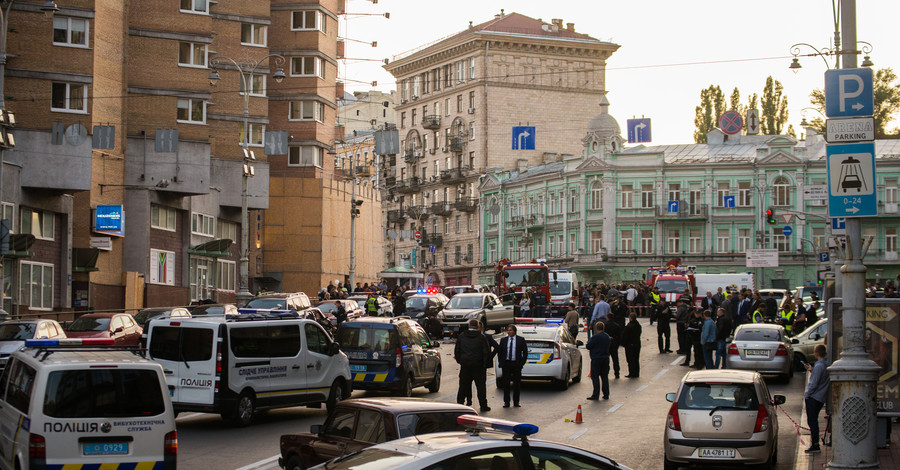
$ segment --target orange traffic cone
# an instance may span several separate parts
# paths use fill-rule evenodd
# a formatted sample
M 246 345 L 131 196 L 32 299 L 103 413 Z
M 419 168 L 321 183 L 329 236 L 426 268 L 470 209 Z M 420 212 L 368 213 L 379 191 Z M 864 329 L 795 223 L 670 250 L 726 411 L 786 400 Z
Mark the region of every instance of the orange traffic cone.
M 582 406 L 579 404 L 576 412 L 575 423 L 583 423 Z

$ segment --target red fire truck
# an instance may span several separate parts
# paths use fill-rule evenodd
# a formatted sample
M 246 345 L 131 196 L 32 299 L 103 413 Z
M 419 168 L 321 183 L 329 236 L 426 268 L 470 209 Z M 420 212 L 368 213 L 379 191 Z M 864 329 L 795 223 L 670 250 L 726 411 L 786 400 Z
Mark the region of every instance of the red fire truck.
M 660 296 L 674 306 L 674 302 L 687 290 L 691 297 L 695 298 L 697 294 L 696 289 L 695 266 L 680 266 L 680 260 L 676 259 L 669 262 L 666 266 L 658 267 L 649 266 L 647 277 L 647 285 L 651 287 L 658 287 Z
M 541 261 L 532 260 L 527 263 L 511 263 L 507 258 L 499 261 L 495 267 L 495 278 L 501 294 L 506 293 L 511 290 L 519 294 L 530 288 L 536 297 L 543 295 L 544 305 L 549 305 L 551 300 L 549 268 Z

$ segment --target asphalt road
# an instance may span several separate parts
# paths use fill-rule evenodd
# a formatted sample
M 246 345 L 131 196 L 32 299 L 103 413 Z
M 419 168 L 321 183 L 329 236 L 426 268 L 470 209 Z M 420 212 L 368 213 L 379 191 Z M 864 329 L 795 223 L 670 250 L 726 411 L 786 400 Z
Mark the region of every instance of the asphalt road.
M 665 393 L 673 392 L 687 368 L 679 366 L 684 357 L 673 354 L 657 354 L 655 328 L 647 327 L 645 318 L 640 378 L 627 379 L 624 352 L 619 351 L 623 368 L 621 380 L 611 379 L 610 401 L 587 401 L 592 389 L 585 366 L 585 378 L 563 392 L 544 382 L 525 382 L 522 392 L 521 408 L 502 408 L 502 391 L 497 389 L 493 370 L 488 370 L 488 402 L 492 410 L 485 415 L 537 424 L 541 429 L 536 437 L 583 448 L 611 458 L 634 469 L 657 469 L 662 467 L 663 457 L 662 435 L 670 403 L 665 400 Z M 279 435 L 291 432 L 308 432 L 311 425 L 323 423 L 326 410 L 296 407 L 262 413 L 249 428 L 235 428 L 215 414 L 181 413 L 177 420 L 179 439 L 178 467 L 187 469 L 218 468 L 249 470 L 278 468 Z M 779 469 L 793 469 L 797 445 L 796 431 L 790 419 L 799 420 L 806 375 L 798 372 L 787 385 L 776 380 L 767 380 L 771 394 L 784 394 L 788 400 L 779 413 Z M 458 367 L 452 357 L 452 341 L 442 344 L 443 370 L 441 391 L 429 394 L 423 386 L 414 390 L 415 397 L 454 402 L 458 385 Z M 584 423 L 573 423 L 579 403 L 582 407 Z M 353 396 L 379 396 L 379 393 L 356 391 Z M 586 349 L 583 353 L 586 366 L 589 362 Z M 583 332 L 579 339 L 586 340 Z

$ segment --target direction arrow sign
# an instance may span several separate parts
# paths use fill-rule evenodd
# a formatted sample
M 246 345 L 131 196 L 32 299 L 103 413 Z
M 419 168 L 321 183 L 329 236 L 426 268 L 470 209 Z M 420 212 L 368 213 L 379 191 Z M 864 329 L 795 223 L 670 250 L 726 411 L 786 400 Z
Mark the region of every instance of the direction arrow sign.
M 829 144 L 826 150 L 829 196 L 829 217 L 861 217 L 877 215 L 877 200 L 875 192 L 875 146 L 873 142 L 850 144 Z
M 829 70 L 825 72 L 825 85 L 826 117 L 833 117 L 870 116 L 874 114 L 873 79 L 873 74 L 871 68 L 859 68 L 855 69 L 849 69 Z
M 891 308 L 887 306 L 866 306 L 866 322 L 888 322 L 897 317 L 897 316 Z
M 535 126 L 513 126 L 512 131 L 512 150 L 535 150 Z
M 791 226 L 784 226 L 782 230 L 782 234 L 787 237 L 791 236 L 793 232 L 793 230 Z
M 811 200 L 827 200 L 828 196 L 827 184 L 816 184 L 814 185 L 808 185 L 804 186 L 803 191 L 804 199 L 808 201 Z
M 627 120 L 628 138 L 628 143 L 643 143 L 651 141 L 651 125 L 649 118 L 642 118 L 640 119 L 631 119 Z
M 755 108 L 747 110 L 746 120 L 747 126 L 747 135 L 757 135 L 759 132 L 759 110 Z

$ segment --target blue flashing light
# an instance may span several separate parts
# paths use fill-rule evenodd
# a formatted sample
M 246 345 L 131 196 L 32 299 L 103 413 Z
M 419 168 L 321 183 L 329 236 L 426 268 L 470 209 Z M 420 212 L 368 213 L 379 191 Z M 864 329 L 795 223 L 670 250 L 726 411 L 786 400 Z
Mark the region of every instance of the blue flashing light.
M 559 324 L 563 323 L 563 319 L 561 318 L 546 318 L 545 321 L 545 323 L 555 323 Z
M 521 436 L 527 436 L 535 434 L 539 431 L 539 427 L 536 425 L 485 417 L 474 415 L 462 415 L 457 418 L 457 424 L 482 431 L 496 431 L 510 433 Z
M 38 347 L 36 348 L 45 347 L 52 347 L 59 346 L 59 340 L 55 339 L 39 339 L 35 340 L 25 340 L 25 347 Z

